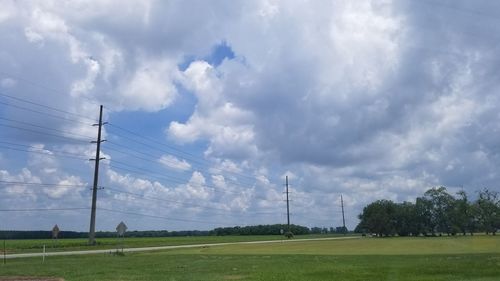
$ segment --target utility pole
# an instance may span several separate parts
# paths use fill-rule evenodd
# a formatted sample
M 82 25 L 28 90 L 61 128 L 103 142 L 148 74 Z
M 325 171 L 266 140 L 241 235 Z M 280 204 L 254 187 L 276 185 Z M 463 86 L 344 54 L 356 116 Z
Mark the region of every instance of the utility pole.
M 341 205 L 342 211 L 343 227 L 343 232 L 345 236 L 346 233 L 345 218 L 344 211 L 344 207 L 342 193 L 341 196 Z
M 287 211 L 287 222 L 288 232 L 290 232 L 290 223 L 289 206 L 289 197 L 288 180 L 288 176 L 286 176 L 286 195 Z
M 95 245 L 95 233 L 96 211 L 96 207 L 97 193 L 98 185 L 99 163 L 100 160 L 105 159 L 100 157 L 100 144 L 106 140 L 101 140 L 101 132 L 102 126 L 108 122 L 103 123 L 102 120 L 103 107 L 104 106 L 100 105 L 99 120 L 99 124 L 93 124 L 93 126 L 98 126 L 98 132 L 97 141 L 93 141 L 90 143 L 96 143 L 97 146 L 96 151 L 96 155 L 95 159 L 89 159 L 95 161 L 94 181 L 92 191 L 92 203 L 91 212 L 90 225 L 88 245 Z

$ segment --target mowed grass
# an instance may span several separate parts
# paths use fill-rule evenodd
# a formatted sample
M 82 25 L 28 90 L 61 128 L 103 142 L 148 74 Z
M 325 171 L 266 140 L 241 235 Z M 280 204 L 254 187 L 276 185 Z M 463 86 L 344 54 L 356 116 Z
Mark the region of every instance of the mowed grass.
M 106 254 L 84 256 L 50 257 L 42 264 L 41 258 L 18 259 L 8 260 L 6 265 L 0 266 L 0 276 L 31 276 L 62 277 L 68 280 L 435 280 L 439 281 L 444 280 L 500 280 L 500 237 L 486 236 L 469 237 L 403 238 L 390 238 L 384 239 L 374 238 L 263 244 L 215 246 L 202 248 L 136 253 L 128 253 L 123 256 Z
M 236 242 L 252 241 L 275 240 L 283 239 L 283 236 L 277 235 L 269 235 L 243 236 L 200 236 L 178 237 L 161 237 L 141 238 L 125 237 L 124 239 L 110 238 L 97 238 L 97 246 L 88 246 L 88 239 L 60 239 L 56 240 L 48 239 L 34 239 L 6 240 L 6 252 L 9 254 L 22 253 L 41 252 L 44 245 L 46 246 L 46 250 L 56 252 L 62 251 L 85 250 L 122 248 L 122 243 L 125 248 L 137 247 L 166 246 L 176 245 L 199 244 L 213 243 Z M 337 237 L 343 235 L 301 235 L 296 237 L 298 239 L 317 238 L 322 237 Z M 0 243 L 0 253 L 3 253 L 3 245 Z
M 178 253 L 193 254 L 232 254 L 237 253 L 270 255 L 277 252 L 281 254 L 332 255 L 421 255 L 444 254 L 465 254 L 496 253 L 500 254 L 500 237 L 481 235 L 482 236 L 436 237 L 376 238 L 363 238 L 357 239 L 335 240 L 327 242 L 319 241 L 297 241 L 285 243 L 270 244 L 261 244 L 229 245 L 221 247 L 184 249 L 177 251 Z

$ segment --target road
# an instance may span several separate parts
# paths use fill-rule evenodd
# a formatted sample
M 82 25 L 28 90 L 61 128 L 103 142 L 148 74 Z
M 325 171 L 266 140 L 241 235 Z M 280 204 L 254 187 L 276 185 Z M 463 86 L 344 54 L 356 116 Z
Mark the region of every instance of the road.
M 361 238 L 358 236 L 352 236 L 348 237 L 340 237 L 320 238 L 300 239 L 255 241 L 238 242 L 216 243 L 200 244 L 182 245 L 162 246 L 150 247 L 128 248 L 124 248 L 122 252 L 142 252 L 147 251 L 166 250 L 188 248 L 193 248 L 210 247 L 231 245 L 254 244 L 283 243 L 301 242 L 308 241 L 337 240 L 352 239 L 356 239 Z M 111 253 L 116 252 L 116 249 L 100 249 L 98 250 L 92 250 L 70 251 L 55 252 L 35 253 L 9 254 L 5 256 L 8 259 L 17 258 L 40 257 L 58 256 L 79 255 L 94 254 L 107 253 Z

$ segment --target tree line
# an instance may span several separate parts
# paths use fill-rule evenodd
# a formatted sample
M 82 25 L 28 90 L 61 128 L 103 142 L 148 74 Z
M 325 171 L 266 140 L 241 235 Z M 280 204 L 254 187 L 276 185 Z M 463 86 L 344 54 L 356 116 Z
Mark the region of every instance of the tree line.
M 147 230 L 145 231 L 127 231 L 126 234 L 127 237 L 167 237 L 190 236 L 203 236 L 210 235 L 211 231 L 201 231 L 197 230 L 179 231 L 155 230 Z M 18 231 L 8 230 L 6 231 L 0 231 L 0 239 L 43 239 L 52 238 L 52 231 Z M 58 237 L 62 239 L 67 238 L 88 238 L 88 232 L 64 231 L 60 231 Z M 100 231 L 96 232 L 96 238 L 108 238 L 117 237 L 117 233 L 112 231 Z
M 285 234 L 288 230 L 288 226 L 283 224 L 275 224 L 271 225 L 263 225 L 247 226 L 239 227 L 241 226 L 230 227 L 216 228 L 213 230 L 214 234 L 219 236 L 226 235 L 276 235 Z M 307 227 L 298 225 L 290 224 L 290 231 L 293 235 L 297 235 L 310 234 L 311 230 Z
M 460 191 L 455 195 L 450 194 L 444 186 L 428 189 L 423 196 L 417 198 L 415 202 L 408 202 L 396 203 L 390 200 L 378 200 L 367 205 L 359 216 L 360 221 L 354 232 L 363 233 L 372 233 L 378 236 L 417 236 L 421 235 L 432 236 L 445 234 L 450 235 L 463 234 L 481 232 L 495 235 L 500 227 L 500 197 L 498 192 L 487 189 L 479 190 L 477 200 L 470 200 L 465 191 Z
M 168 237 L 191 236 L 214 236 L 237 235 L 283 235 L 287 233 L 288 228 L 286 224 L 274 224 L 272 225 L 264 225 L 242 226 L 216 228 L 212 230 L 199 230 L 177 231 L 157 230 L 135 231 L 127 231 L 125 237 Z M 52 231 L 0 231 L 0 239 L 43 239 L 52 238 Z M 303 226 L 291 224 L 290 231 L 293 235 L 337 233 L 345 233 L 348 231 L 342 227 L 333 228 L 331 226 L 329 229 L 325 228 L 314 227 L 310 228 Z M 88 232 L 60 231 L 58 238 L 88 238 Z M 97 238 L 116 237 L 118 233 L 111 231 L 99 231 L 95 233 Z

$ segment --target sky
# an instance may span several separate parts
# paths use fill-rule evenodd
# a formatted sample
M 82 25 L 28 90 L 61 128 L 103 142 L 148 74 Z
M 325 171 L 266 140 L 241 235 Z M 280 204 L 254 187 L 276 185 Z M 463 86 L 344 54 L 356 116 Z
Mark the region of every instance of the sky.
M 354 229 L 363 207 L 374 200 L 413 201 L 431 187 L 446 186 L 451 194 L 463 189 L 473 198 L 482 187 L 499 191 L 500 138 L 500 97 L 498 93 L 500 5 L 497 1 L 434 0 L 228 1 L 115 1 L 0 1 L 0 229 L 21 230 L 50 230 L 55 223 L 63 230 L 88 231 L 91 195 L 96 144 L 99 105 L 103 105 L 103 137 L 97 197 L 97 230 L 113 230 L 120 221 L 137 230 L 160 229 L 172 230 L 207 229 L 224 226 L 286 223 L 285 176 L 289 182 L 291 223 L 308 226 L 331 227 L 342 226 L 340 195 L 344 200 L 347 228 Z

